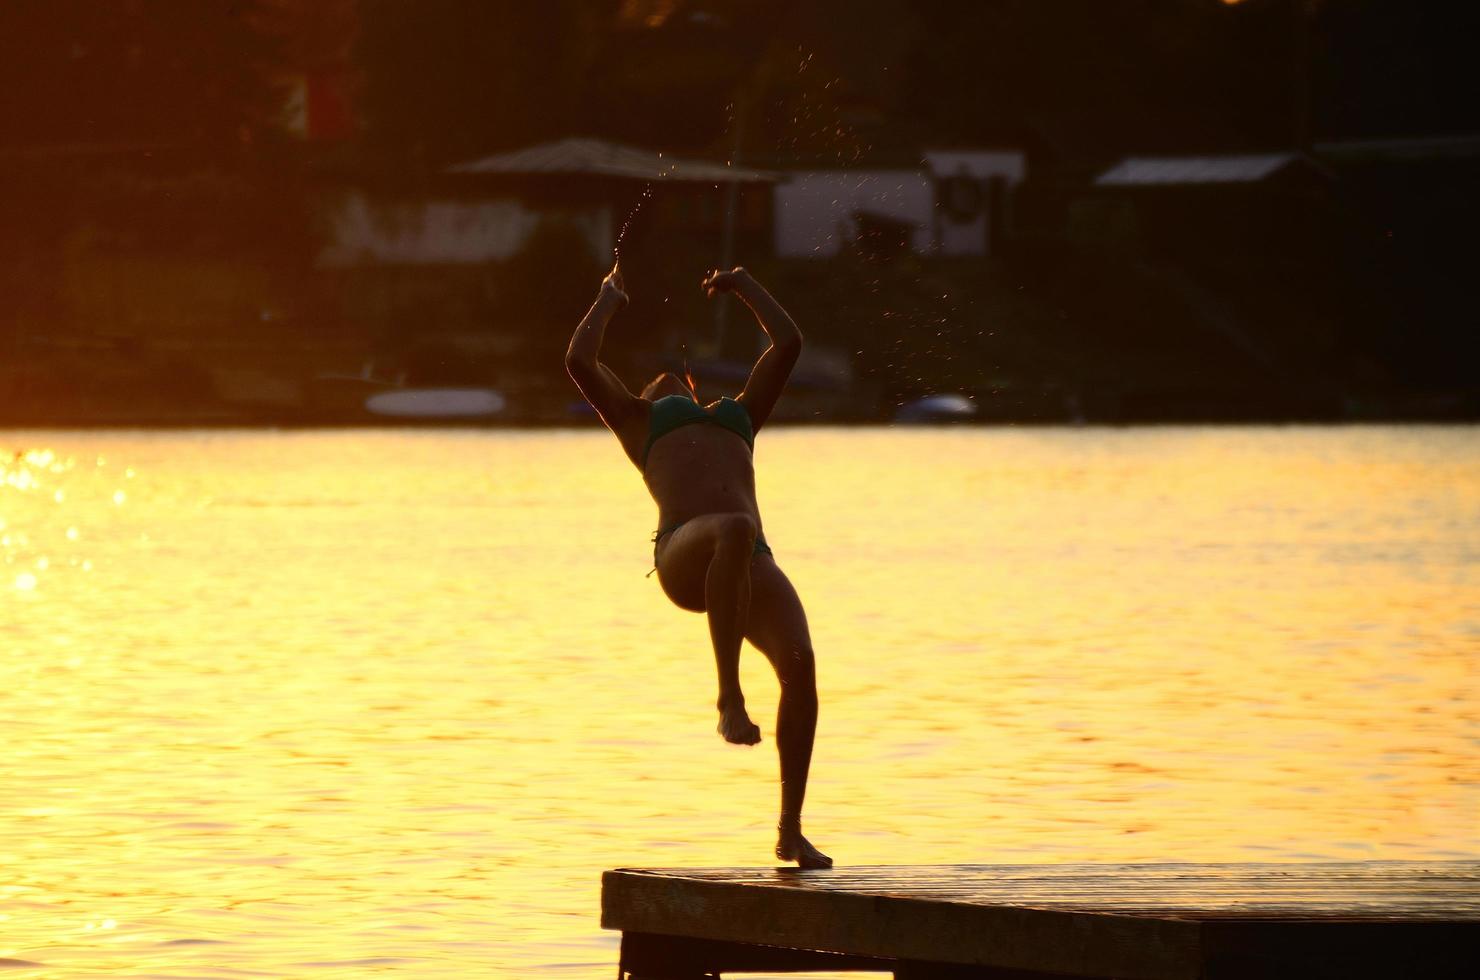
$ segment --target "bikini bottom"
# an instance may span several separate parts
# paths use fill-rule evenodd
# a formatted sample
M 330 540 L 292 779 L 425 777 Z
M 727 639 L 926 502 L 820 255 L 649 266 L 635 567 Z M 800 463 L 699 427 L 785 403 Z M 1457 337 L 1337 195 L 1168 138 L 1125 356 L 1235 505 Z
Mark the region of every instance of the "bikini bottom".
M 656 570 L 656 553 L 657 547 L 662 538 L 675 531 L 686 522 L 679 523 L 655 530 L 652 540 L 654 547 L 654 570 Z M 763 535 L 758 531 L 753 549 L 753 554 L 760 554 L 773 555 L 773 551 L 766 542 Z

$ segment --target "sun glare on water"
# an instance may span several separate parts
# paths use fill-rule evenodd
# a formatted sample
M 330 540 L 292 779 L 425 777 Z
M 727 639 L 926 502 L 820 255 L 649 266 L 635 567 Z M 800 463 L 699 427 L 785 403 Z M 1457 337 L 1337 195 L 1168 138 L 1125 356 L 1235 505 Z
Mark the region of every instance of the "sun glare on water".
M 6 692 L 0 823 L 5 958 L 48 977 L 198 975 L 591 977 L 614 968 L 617 938 L 597 925 L 599 873 L 617 866 L 767 865 L 776 812 L 775 680 L 753 650 L 741 657 L 748 702 L 766 740 L 754 751 L 724 746 L 714 734 L 713 662 L 703 618 L 674 610 L 650 577 L 652 504 L 605 432 L 454 432 L 9 434 L 15 449 L 0 461 L 0 688 Z M 807 606 L 818 657 L 822 715 L 807 816 L 809 835 L 844 864 L 1476 858 L 1480 729 L 1480 441 L 1474 428 L 1159 428 L 1143 430 L 768 430 L 756 444 L 764 531 Z

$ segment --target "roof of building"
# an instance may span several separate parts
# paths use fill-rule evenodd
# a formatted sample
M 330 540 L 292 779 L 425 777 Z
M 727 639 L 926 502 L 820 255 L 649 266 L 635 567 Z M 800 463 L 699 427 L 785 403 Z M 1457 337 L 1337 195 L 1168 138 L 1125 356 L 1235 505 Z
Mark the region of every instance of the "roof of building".
M 449 173 L 491 175 L 578 175 L 649 181 L 656 180 L 709 183 L 745 182 L 749 183 L 772 182 L 779 178 L 770 172 L 732 167 L 721 163 L 672 157 L 656 151 L 590 138 L 567 138 L 449 167 Z
M 1480 155 L 1480 135 L 1470 134 L 1376 140 L 1351 140 L 1316 143 L 1312 149 L 1319 158 L 1341 162 L 1353 161 L 1366 162 L 1406 162 L 1473 158 Z
M 1098 176 L 1093 183 L 1097 186 L 1127 186 L 1248 183 L 1261 181 L 1301 159 L 1299 153 L 1283 153 L 1181 157 L 1128 157 Z

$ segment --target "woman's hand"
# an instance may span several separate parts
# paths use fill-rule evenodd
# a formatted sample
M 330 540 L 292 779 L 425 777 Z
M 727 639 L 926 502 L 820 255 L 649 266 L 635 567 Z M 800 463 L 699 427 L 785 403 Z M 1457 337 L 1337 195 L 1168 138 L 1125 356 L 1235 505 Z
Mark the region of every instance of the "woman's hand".
M 619 261 L 616 261 L 610 272 L 603 280 L 601 286 L 601 293 L 603 297 L 609 296 L 621 306 L 627 305 L 629 299 L 625 289 L 624 279 L 621 272 Z
M 747 284 L 754 281 L 748 272 L 742 267 L 738 266 L 729 271 L 712 270 L 704 279 L 701 284 L 708 298 L 713 298 L 722 293 L 735 291 Z

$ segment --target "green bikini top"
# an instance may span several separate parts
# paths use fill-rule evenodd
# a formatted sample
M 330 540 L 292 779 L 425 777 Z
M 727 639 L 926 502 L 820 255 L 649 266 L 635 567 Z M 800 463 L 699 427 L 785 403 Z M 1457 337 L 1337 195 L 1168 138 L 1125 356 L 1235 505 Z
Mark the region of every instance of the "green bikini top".
M 718 425 L 740 436 L 753 451 L 754 445 L 754 431 L 748 410 L 740 403 L 727 397 L 721 398 L 712 411 L 707 410 L 690 397 L 683 395 L 668 395 L 653 402 L 650 417 L 650 433 L 642 457 L 642 467 L 645 471 L 647 458 L 654 443 L 662 437 L 679 428 L 692 423 L 709 423 Z

